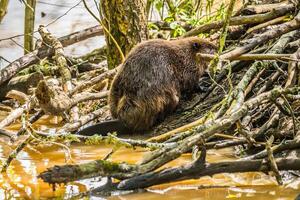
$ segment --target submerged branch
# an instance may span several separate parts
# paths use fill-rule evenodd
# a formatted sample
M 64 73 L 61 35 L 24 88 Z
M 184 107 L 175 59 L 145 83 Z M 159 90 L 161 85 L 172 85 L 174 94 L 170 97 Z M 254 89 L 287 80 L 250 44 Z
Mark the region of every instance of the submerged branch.
M 130 190 L 140 188 L 144 188 L 160 184 L 176 181 L 191 179 L 196 179 L 205 176 L 211 176 L 215 174 L 222 173 L 234 173 L 259 171 L 265 173 L 271 170 L 269 165 L 267 161 L 261 160 L 252 160 L 248 161 L 233 161 L 214 163 L 208 163 L 204 165 L 196 162 L 176 168 L 167 169 L 156 172 L 152 172 L 121 181 L 118 186 L 118 189 L 123 190 Z M 276 163 L 279 170 L 300 170 L 300 159 L 276 159 Z

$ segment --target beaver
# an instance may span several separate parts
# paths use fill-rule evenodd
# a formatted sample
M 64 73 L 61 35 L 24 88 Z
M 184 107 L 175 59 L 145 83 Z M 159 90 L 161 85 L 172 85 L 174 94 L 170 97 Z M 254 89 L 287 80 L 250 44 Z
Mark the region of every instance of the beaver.
M 109 95 L 109 104 L 112 117 L 116 119 L 110 122 L 103 122 L 84 129 L 78 133 L 82 135 L 92 135 L 98 133 L 119 131 L 114 129 L 121 129 L 120 132 L 127 130 L 134 132 L 139 132 L 148 130 L 161 121 L 169 114 L 175 110 L 178 105 L 182 95 L 192 93 L 198 85 L 199 78 L 202 76 L 208 66 L 207 61 L 196 59 L 196 53 L 214 53 L 216 50 L 216 46 L 207 40 L 195 37 L 181 39 L 168 41 L 160 39 L 155 39 L 146 41 L 139 44 L 131 50 L 114 79 L 112 83 Z

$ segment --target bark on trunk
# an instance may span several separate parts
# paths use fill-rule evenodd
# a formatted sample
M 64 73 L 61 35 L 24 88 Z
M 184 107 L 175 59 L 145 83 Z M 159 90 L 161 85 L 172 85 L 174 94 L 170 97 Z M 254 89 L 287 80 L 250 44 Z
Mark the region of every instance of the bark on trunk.
M 110 34 L 105 32 L 106 41 L 108 46 L 107 52 L 108 56 L 108 65 L 110 69 L 115 67 L 122 62 L 121 56 L 116 46 L 111 38 L 112 35 L 119 45 L 124 55 L 127 55 L 128 53 L 135 45 L 143 40 L 147 39 L 148 34 L 147 31 L 147 20 L 146 18 L 144 0 L 129 1 L 131 0 L 104 0 L 100 2 L 103 13 L 103 23 L 107 28 L 110 32 Z
M 1 0 L 0 3 L 0 24 L 7 12 L 7 9 L 9 1 L 10 0 Z

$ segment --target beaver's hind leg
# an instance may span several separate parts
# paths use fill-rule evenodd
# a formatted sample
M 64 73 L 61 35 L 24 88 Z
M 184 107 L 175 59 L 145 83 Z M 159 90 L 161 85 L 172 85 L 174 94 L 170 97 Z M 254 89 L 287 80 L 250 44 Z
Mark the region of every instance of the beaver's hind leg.
M 177 106 L 179 101 L 179 97 L 173 93 L 172 96 L 166 95 L 167 94 L 152 96 L 145 99 L 138 99 L 132 100 L 128 98 L 124 97 L 119 101 L 118 112 L 118 118 L 126 124 L 127 126 L 139 131 L 148 130 L 159 121 L 165 117 L 165 115 L 173 111 Z

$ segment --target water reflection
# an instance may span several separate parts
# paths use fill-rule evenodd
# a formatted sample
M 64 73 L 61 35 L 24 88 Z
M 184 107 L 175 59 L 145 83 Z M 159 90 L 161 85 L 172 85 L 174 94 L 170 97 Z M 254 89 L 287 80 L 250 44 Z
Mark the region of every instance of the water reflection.
M 235 199 L 241 199 L 246 200 L 250 199 L 261 200 L 272 200 L 276 199 L 285 200 L 289 200 L 294 199 L 297 195 L 299 191 L 277 187 L 278 186 L 246 186 L 237 188 L 236 187 L 222 188 L 200 189 L 172 189 L 167 192 L 163 194 L 153 192 L 149 192 L 141 194 L 132 194 L 123 196 L 119 196 L 108 198 L 111 200 L 155 200 L 164 198 L 165 199 L 179 200 L 183 199 L 196 200 L 212 200 Z

